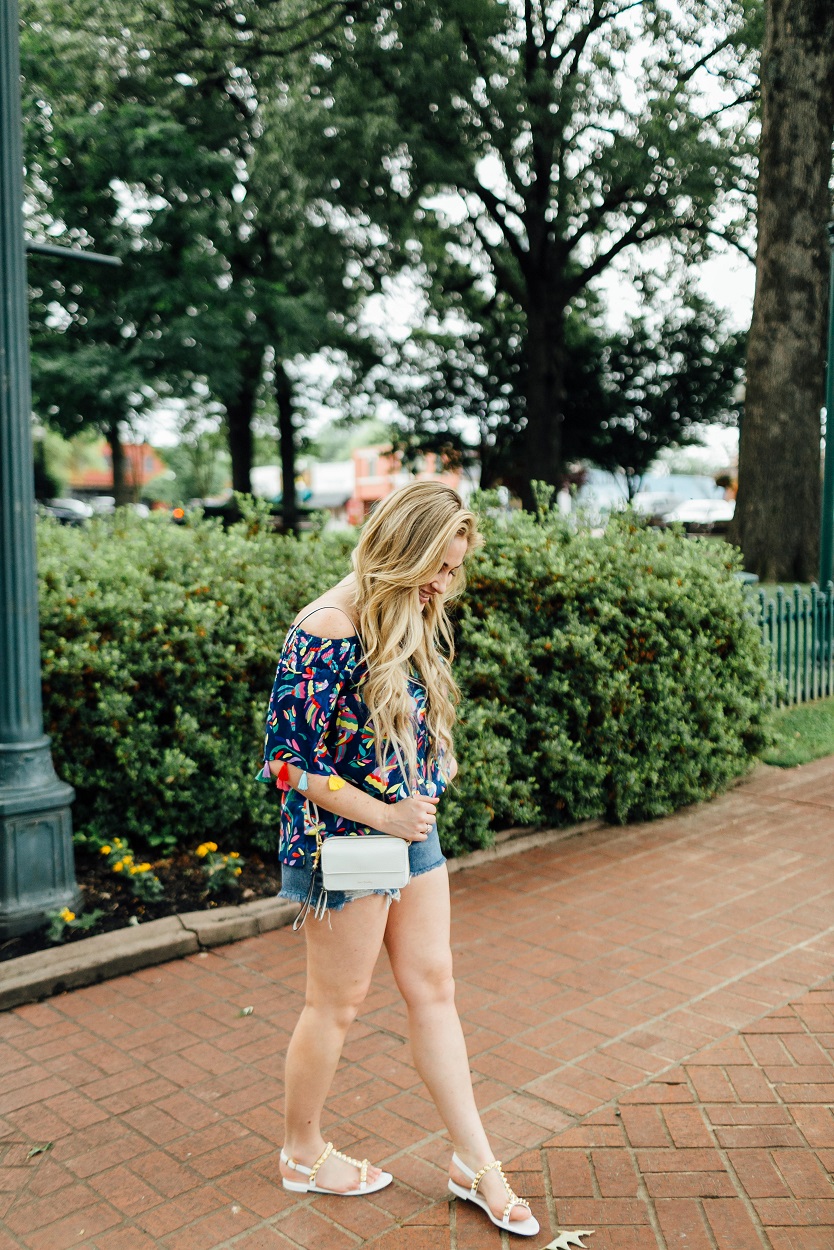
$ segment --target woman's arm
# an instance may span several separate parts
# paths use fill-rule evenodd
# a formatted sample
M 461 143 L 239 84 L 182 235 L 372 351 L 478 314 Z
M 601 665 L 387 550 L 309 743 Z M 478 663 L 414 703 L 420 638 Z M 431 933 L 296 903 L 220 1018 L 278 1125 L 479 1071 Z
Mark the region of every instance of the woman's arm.
M 327 777 L 308 773 L 308 788 L 304 793 L 318 806 L 350 821 L 408 841 L 423 841 L 427 836 L 425 825 L 431 827 L 436 819 L 436 809 L 439 799 L 424 795 L 416 795 L 392 804 L 381 801 L 347 781 L 337 790 L 330 789 Z M 288 763 L 289 783 L 296 790 L 303 770 Z M 279 760 L 272 760 L 269 765 L 272 775 L 276 777 L 283 764 Z

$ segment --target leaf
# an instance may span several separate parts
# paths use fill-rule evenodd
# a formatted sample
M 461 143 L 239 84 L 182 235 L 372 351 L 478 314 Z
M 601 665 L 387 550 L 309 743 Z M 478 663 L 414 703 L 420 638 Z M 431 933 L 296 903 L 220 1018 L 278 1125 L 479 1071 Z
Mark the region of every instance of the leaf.
M 242 1008 L 238 1014 L 240 1018 L 241 1017 L 249 1016 L 253 1013 L 254 1009 L 251 1005 L 246 1007 Z
M 50 1141 L 44 1144 L 35 1146 L 30 1149 L 26 1157 L 28 1159 L 40 1154 L 48 1152 L 53 1147 L 53 1142 Z
M 580 1238 L 592 1235 L 594 1230 L 577 1230 L 572 1232 L 568 1231 L 559 1233 L 555 1240 L 551 1241 L 543 1250 L 570 1250 L 570 1247 L 578 1247 L 582 1250 L 586 1250 Z

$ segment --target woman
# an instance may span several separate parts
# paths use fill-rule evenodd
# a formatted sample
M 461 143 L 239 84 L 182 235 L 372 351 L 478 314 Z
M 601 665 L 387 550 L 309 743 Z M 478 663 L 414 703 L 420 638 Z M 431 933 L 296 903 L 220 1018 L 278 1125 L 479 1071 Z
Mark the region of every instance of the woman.
M 285 795 L 281 827 L 282 897 L 302 901 L 301 924 L 313 914 L 328 923 L 307 923 L 307 1000 L 289 1045 L 286 1060 L 286 1136 L 280 1164 L 285 1189 L 352 1196 L 373 1193 L 391 1182 L 391 1174 L 334 1150 L 321 1136 L 321 1116 L 348 1029 L 365 998 L 381 944 L 385 944 L 396 983 L 406 1002 L 413 1059 L 454 1142 L 449 1188 L 482 1207 L 496 1226 L 529 1236 L 539 1230 L 526 1201 L 515 1196 L 492 1153 L 475 1104 L 465 1043 L 455 1006 L 450 945 L 449 884 L 435 822 L 441 795 L 458 770 L 451 746 L 457 690 L 449 668 L 454 643 L 444 605 L 463 588 L 463 559 L 481 541 L 474 518 L 454 490 L 438 482 L 418 482 L 403 488 L 375 507 L 353 556 L 353 572 L 300 613 L 285 642 L 268 711 L 264 774 L 274 776 Z M 323 837 L 373 832 L 404 839 L 409 845 L 410 882 L 401 890 L 324 892 L 315 855 Z

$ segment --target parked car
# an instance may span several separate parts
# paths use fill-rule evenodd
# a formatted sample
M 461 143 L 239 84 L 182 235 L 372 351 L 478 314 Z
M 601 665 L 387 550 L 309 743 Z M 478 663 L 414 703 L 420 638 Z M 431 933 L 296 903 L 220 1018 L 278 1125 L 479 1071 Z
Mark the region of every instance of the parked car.
M 47 501 L 43 506 L 43 512 L 61 523 L 78 526 L 82 525 L 94 515 L 93 509 L 83 501 L 71 498 L 55 498 Z
M 115 497 L 111 495 L 99 495 L 95 496 L 91 496 L 88 502 L 90 506 L 97 515 L 107 515 L 112 514 L 115 510 Z
M 642 482 L 641 489 L 634 497 L 633 504 L 635 510 L 656 525 L 663 525 L 673 511 L 690 501 L 724 501 L 724 492 L 710 476 L 691 474 L 670 474 L 663 477 L 656 475 L 646 475 Z
M 719 499 L 692 499 L 683 503 L 665 515 L 664 520 L 666 524 L 678 522 L 683 524 L 687 531 L 693 533 L 724 533 L 734 516 L 735 502 L 731 500 Z

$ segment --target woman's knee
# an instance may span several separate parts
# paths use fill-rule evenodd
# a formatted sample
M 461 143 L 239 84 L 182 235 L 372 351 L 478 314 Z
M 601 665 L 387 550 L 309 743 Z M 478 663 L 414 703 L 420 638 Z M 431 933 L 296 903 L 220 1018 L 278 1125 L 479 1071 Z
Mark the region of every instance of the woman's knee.
M 454 1002 L 455 990 L 451 954 L 398 970 L 397 981 L 407 1007 Z
M 343 990 L 337 994 L 329 993 L 325 990 L 319 989 L 308 990 L 305 1007 L 331 1026 L 347 1030 L 356 1018 L 367 994 L 368 985 L 354 987 L 347 995 Z

